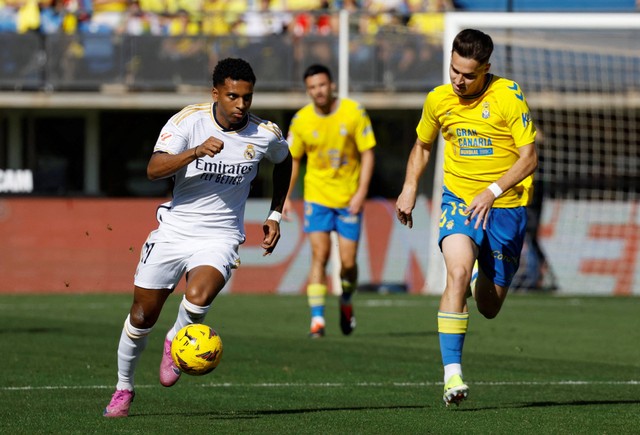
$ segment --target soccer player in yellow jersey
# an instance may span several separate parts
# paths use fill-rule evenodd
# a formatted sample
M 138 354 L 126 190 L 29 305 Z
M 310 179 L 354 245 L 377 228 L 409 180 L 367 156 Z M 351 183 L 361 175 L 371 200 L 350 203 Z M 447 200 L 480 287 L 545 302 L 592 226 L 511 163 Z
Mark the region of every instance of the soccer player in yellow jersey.
M 439 305 L 438 324 L 441 354 L 444 367 L 444 402 L 458 404 L 467 397 L 469 388 L 463 381 L 461 364 L 463 345 L 469 319 L 467 300 L 471 288 L 479 312 L 490 320 L 499 313 L 518 265 L 526 228 L 526 207 L 532 194 L 532 176 L 537 166 L 536 133 L 525 98 L 518 84 L 490 73 L 490 58 L 494 45 L 490 36 L 478 30 L 467 29 L 460 32 L 454 40 L 449 70 L 451 83 L 439 86 L 428 93 L 417 129 L 417 139 L 409 155 L 403 188 L 396 205 L 397 217 L 402 224 L 412 227 L 412 211 L 415 205 L 419 179 L 423 173 L 430 157 L 432 146 L 440 131 L 444 139 L 444 176 L 439 241 L 447 270 L 446 285 Z M 474 262 L 478 267 L 475 280 Z
M 300 162 L 305 153 L 307 158 L 306 172 L 304 178 L 304 227 L 312 246 L 312 257 L 307 288 L 307 293 L 311 314 L 310 338 L 322 337 L 325 332 L 325 318 L 324 313 L 327 288 L 326 268 L 331 250 L 330 232 L 335 231 L 338 235 L 341 266 L 340 273 L 342 288 L 340 300 L 340 324 L 343 334 L 349 335 L 355 327 L 355 320 L 351 298 L 356 288 L 358 273 L 356 258 L 361 228 L 362 213 L 374 167 L 374 149 L 376 142 L 369 116 L 361 105 L 352 99 L 334 97 L 334 86 L 330 70 L 323 65 L 315 64 L 308 67 L 303 75 L 307 93 L 312 101 L 294 115 L 288 133 L 289 146 L 293 161 L 290 195 L 300 172 Z M 290 201 L 286 200 L 284 210 L 284 216 L 291 210 Z

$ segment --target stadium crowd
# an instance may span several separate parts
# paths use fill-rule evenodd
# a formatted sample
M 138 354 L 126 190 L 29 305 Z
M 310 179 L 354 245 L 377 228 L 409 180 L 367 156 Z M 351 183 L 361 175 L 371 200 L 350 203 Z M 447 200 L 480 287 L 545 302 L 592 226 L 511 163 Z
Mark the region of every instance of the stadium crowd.
M 337 11 L 344 9 L 360 14 L 355 29 L 364 34 L 374 34 L 382 27 L 407 28 L 416 31 L 433 32 L 435 27 L 441 27 L 438 18 L 440 12 L 454 9 L 453 0 L 0 0 L 0 32 L 38 32 L 44 34 L 62 33 L 66 34 L 85 33 L 171 36 L 176 35 L 203 35 L 210 36 L 234 34 L 249 36 L 261 36 L 288 33 L 298 36 L 308 34 L 327 35 L 337 32 Z

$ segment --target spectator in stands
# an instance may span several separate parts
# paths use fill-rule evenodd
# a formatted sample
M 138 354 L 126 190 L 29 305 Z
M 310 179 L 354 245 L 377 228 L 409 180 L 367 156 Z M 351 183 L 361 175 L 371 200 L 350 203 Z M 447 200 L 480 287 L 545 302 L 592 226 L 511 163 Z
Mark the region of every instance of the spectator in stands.
M 172 13 L 176 11 L 175 1 L 171 0 L 139 0 L 139 8 L 145 13 L 150 14 L 154 14 L 160 16 Z
M 316 17 L 316 24 L 315 29 L 317 34 L 321 36 L 326 36 L 332 34 L 338 30 L 337 25 L 332 19 L 332 15 L 330 13 L 330 7 L 328 1 L 323 1 L 321 9 Z M 336 25 L 336 27 L 333 26 Z
M 433 0 L 428 2 L 426 8 L 418 10 L 413 10 L 407 24 L 408 28 L 415 32 L 423 34 L 428 37 L 428 43 L 442 45 L 442 37 L 444 30 L 444 12 L 455 10 L 454 6 L 451 0 Z
M 138 36 L 147 34 L 158 35 L 162 34 L 162 28 L 159 15 L 142 10 L 141 3 L 136 0 L 132 0 L 125 15 L 125 17 L 121 27 L 121 33 Z
M 23 4 L 19 7 L 17 15 L 17 32 L 20 33 L 34 32 L 39 31 L 41 22 L 39 5 L 37 0 L 25 0 Z
M 114 33 L 123 26 L 125 20 L 127 9 L 128 11 L 131 0 L 93 0 L 93 13 L 89 30 L 93 33 Z
M 16 32 L 17 28 L 16 27 L 17 13 L 19 6 L 16 0 L 0 0 L 0 32 Z
M 202 20 L 203 8 L 202 0 L 174 0 L 176 8 L 172 13 L 176 13 L 179 11 L 186 11 L 189 18 L 190 26 L 192 28 L 194 23 L 199 27 Z
M 77 32 L 86 33 L 84 32 L 89 32 L 93 11 L 93 5 L 92 0 L 62 0 L 64 8 L 63 16 L 62 29 L 65 34 L 73 34 Z
M 233 29 L 240 20 L 242 15 L 247 9 L 246 1 L 234 0 L 205 0 L 202 8 L 203 12 L 202 23 L 202 34 L 214 36 L 220 35 L 223 36 L 233 33 Z
M 199 22 L 195 21 L 191 15 L 187 10 L 181 9 L 174 14 L 170 18 L 166 33 L 170 36 L 196 36 L 200 34 L 200 27 Z
M 404 28 L 409 15 L 409 10 L 405 0 L 366 0 L 362 9 L 368 12 L 368 22 L 366 30 L 367 34 L 377 34 L 383 28 L 394 28 L 392 27 Z
M 324 12 L 328 10 L 329 6 L 328 2 L 321 0 L 287 0 L 286 5 L 287 9 L 293 13 L 293 19 L 289 26 L 289 32 L 296 37 L 312 34 L 329 34 L 331 31 L 331 23 L 328 17 Z
M 308 34 L 312 33 L 315 25 L 315 17 L 311 11 L 296 11 L 293 19 L 289 27 L 290 33 L 297 37 L 301 37 Z
M 324 4 L 324 0 L 285 0 L 286 9 L 290 11 L 310 11 L 319 10 L 323 8 Z
M 62 0 L 42 0 L 40 3 L 40 31 L 44 34 L 53 34 L 57 33 L 61 30 L 64 13 L 63 4 Z
M 334 10 L 340 10 L 345 9 L 351 12 L 357 11 L 361 9 L 361 0 L 334 0 L 332 3 Z
M 290 13 L 271 5 L 272 0 L 260 0 L 258 8 L 247 11 L 242 15 L 242 27 L 241 34 L 252 37 L 258 37 L 272 35 L 276 35 L 284 33 L 292 19 L 292 17 Z

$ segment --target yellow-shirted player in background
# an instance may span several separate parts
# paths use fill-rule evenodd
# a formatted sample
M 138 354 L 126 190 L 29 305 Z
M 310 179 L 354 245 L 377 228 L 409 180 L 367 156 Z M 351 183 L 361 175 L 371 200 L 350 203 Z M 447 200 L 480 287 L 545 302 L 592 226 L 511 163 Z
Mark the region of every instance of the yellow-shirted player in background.
M 469 388 L 462 379 L 462 350 L 469 319 L 467 302 L 476 260 L 478 267 L 473 295 L 479 312 L 491 320 L 499 313 L 518 265 L 525 235 L 527 216 L 526 211 L 532 192 L 532 175 L 537 166 L 536 133 L 524 95 L 517 83 L 491 74 L 489 60 L 493 50 L 493 42 L 489 35 L 474 29 L 465 29 L 454 38 L 449 72 L 451 83 L 437 87 L 427 95 L 420 122 L 417 127 L 417 138 L 408 160 L 404 185 L 396 205 L 397 217 L 401 223 L 412 227 L 412 211 L 415 206 L 419 180 L 425 169 L 438 133 L 442 133 L 444 140 L 444 177 L 439 242 L 447 270 L 447 278 L 438 313 L 438 327 L 444 372 L 444 402 L 458 404 L 467 397 Z
M 326 268 L 331 250 L 330 231 L 336 231 L 338 235 L 341 266 L 340 273 L 342 288 L 340 300 L 340 324 L 342 332 L 348 336 L 356 326 L 351 298 L 357 286 L 358 271 L 356 258 L 361 228 L 362 213 L 374 167 L 374 149 L 376 142 L 369 116 L 361 105 L 352 99 L 334 97 L 334 85 L 330 71 L 326 66 L 316 64 L 308 67 L 303 76 L 307 93 L 312 101 L 294 115 L 288 133 L 288 141 L 293 160 L 292 175 L 289 196 L 295 186 L 300 170 L 301 159 L 306 153 L 307 159 L 306 172 L 304 178 L 304 228 L 309 237 L 312 249 L 312 258 L 307 287 L 308 300 L 311 311 L 310 337 L 322 337 L 325 333 L 325 304 L 327 289 Z M 291 204 L 287 199 L 284 209 L 284 218 L 291 212 Z

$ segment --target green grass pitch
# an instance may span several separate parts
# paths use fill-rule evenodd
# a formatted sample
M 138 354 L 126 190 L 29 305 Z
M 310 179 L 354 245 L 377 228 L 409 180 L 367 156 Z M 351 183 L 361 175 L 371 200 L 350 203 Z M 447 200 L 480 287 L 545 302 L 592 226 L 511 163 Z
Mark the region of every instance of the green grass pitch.
M 442 373 L 436 328 L 437 297 L 412 295 L 383 295 L 359 293 L 354 300 L 358 326 L 353 335 L 345 338 L 339 331 L 337 300 L 331 296 L 327 310 L 327 336 L 320 340 L 307 339 L 308 313 L 304 296 L 219 295 L 205 322 L 217 330 L 224 343 L 224 355 L 216 371 L 202 377 L 184 376 L 173 388 L 162 388 L 157 379 L 163 337 L 174 318 L 181 295 L 173 295 L 167 303 L 139 365 L 136 378 L 137 395 L 127 419 L 106 419 L 101 416 L 116 383 L 116 346 L 132 295 L 0 295 L 0 339 L 2 368 L 0 372 L 0 433 L 9 434 L 378 434 L 640 434 L 640 298 L 570 297 L 522 294 L 510 295 L 497 319 L 487 321 L 472 308 L 463 362 L 465 378 L 470 387 L 470 398 L 459 407 L 447 409 L 442 405 Z

